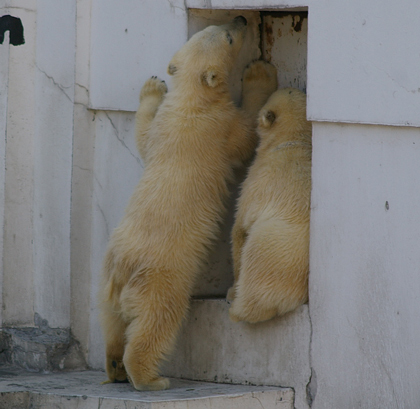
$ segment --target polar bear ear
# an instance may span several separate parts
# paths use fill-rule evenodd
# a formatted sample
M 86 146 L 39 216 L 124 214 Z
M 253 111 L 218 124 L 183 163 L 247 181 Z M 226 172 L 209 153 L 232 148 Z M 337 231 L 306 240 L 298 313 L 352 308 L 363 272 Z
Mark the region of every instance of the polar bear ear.
M 203 73 L 201 77 L 202 78 L 202 82 L 206 85 L 213 88 L 217 86 L 221 83 L 221 76 L 219 72 L 215 69 L 210 68 Z
M 268 128 L 273 124 L 276 119 L 276 115 L 272 110 L 268 110 L 261 113 L 260 120 L 260 126 L 263 127 Z

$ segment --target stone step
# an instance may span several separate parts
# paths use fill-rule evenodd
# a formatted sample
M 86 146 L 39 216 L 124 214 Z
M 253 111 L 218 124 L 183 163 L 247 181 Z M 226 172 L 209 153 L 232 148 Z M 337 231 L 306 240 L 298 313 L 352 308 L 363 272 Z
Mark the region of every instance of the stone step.
M 0 408 L 5 409 L 142 409 L 250 409 L 258 408 L 273 409 L 293 409 L 294 393 L 290 388 L 232 385 L 199 382 L 171 379 L 171 389 L 157 392 L 141 392 L 134 390 L 130 384 L 112 384 L 100 385 L 107 378 L 103 372 L 93 371 L 52 373 L 50 374 L 26 373 L 2 367 L 0 371 Z
M 198 300 L 192 302 L 190 313 L 183 327 L 173 354 L 162 370 L 164 374 L 171 377 L 204 381 L 240 384 L 269 385 L 294 388 L 295 394 L 295 408 L 300 409 L 308 409 L 311 402 L 311 386 L 315 387 L 315 380 L 312 376 L 310 360 L 311 323 L 307 304 L 303 305 L 295 311 L 284 316 L 260 324 L 232 323 L 228 315 L 229 303 L 223 299 Z

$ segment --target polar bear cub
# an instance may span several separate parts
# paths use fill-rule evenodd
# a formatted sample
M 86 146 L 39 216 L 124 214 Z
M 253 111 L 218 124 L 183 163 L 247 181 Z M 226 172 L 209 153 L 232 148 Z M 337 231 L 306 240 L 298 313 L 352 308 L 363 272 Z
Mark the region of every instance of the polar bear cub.
M 232 234 L 235 284 L 228 292 L 228 299 L 233 300 L 229 312 L 232 321 L 247 321 L 251 323 L 267 320 L 277 315 L 281 315 L 296 308 L 308 300 L 310 198 L 311 192 L 311 123 L 306 120 L 306 95 L 296 89 L 287 88 L 275 92 L 259 113 L 259 128 L 260 144 L 257 150 L 257 155 L 243 184 Z
M 233 180 L 233 167 L 249 159 L 254 151 L 257 141 L 254 124 L 260 109 L 278 85 L 275 67 L 261 61 L 252 64 L 244 73 L 243 88 L 243 109 L 235 107 L 228 90 L 229 75 L 243 42 L 247 21 L 241 15 L 228 24 L 220 26 L 211 26 L 196 34 L 175 54 L 167 70 L 173 77 L 173 88 L 168 93 L 165 83 L 154 77 L 145 82 L 140 94 L 140 104 L 136 117 L 136 142 L 145 166 L 143 175 L 129 203 L 122 221 L 111 236 L 105 258 L 101 288 L 101 318 L 106 346 L 106 371 L 110 382 L 129 380 L 137 390 L 156 390 L 169 388 L 169 380 L 159 376 L 159 365 L 172 348 L 182 321 L 187 311 L 195 277 L 207 256 L 208 250 L 218 231 L 218 224 L 223 216 L 228 190 L 228 183 Z

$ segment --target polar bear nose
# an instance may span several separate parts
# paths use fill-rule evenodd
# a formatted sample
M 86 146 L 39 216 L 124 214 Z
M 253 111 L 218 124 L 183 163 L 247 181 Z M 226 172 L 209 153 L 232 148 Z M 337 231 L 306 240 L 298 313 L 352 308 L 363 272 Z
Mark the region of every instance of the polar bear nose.
M 234 18 L 233 22 L 236 24 L 247 25 L 247 21 L 245 17 L 241 16 L 238 16 Z

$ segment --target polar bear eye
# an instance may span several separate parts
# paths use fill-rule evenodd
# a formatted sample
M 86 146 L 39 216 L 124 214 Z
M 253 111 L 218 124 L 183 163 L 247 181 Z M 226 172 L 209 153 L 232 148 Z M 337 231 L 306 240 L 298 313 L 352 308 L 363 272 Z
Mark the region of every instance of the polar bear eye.
M 233 40 L 229 32 L 227 32 L 227 36 L 226 34 L 227 39 L 229 42 L 229 44 L 232 44 Z
M 276 117 L 275 113 L 273 111 L 269 111 L 267 112 L 265 117 L 267 121 L 271 124 L 275 121 Z

